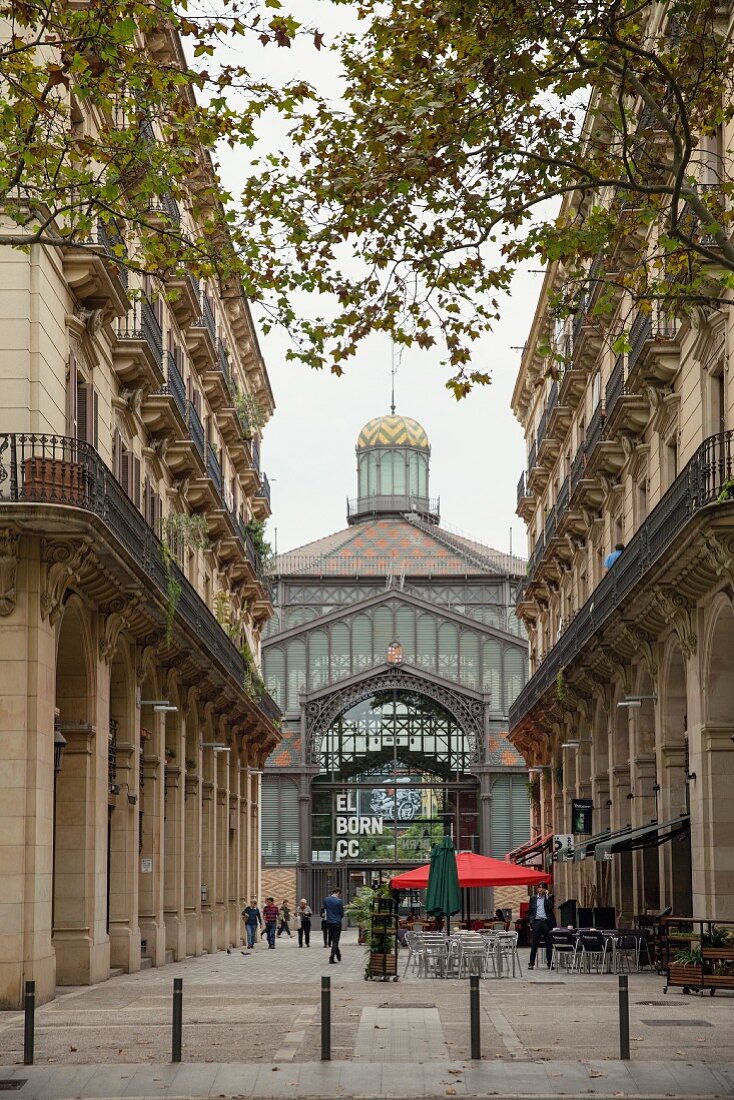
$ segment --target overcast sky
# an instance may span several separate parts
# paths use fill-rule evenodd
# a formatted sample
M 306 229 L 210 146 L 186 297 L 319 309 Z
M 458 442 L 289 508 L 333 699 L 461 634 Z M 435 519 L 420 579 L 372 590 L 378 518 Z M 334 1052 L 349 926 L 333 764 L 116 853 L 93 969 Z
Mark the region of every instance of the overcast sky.
M 513 552 L 525 554 L 525 526 L 515 514 L 516 484 L 526 461 L 522 433 L 509 405 L 521 356 L 513 347 L 524 343 L 534 309 L 541 277 L 527 273 L 517 279 L 495 333 L 475 345 L 474 364 L 492 375 L 492 382 L 458 403 L 444 385 L 448 373 L 439 366 L 439 351 L 404 351 L 396 381 L 396 411 L 419 420 L 432 443 L 430 494 L 441 498 L 442 524 L 479 539 L 501 551 L 509 550 L 511 527 Z M 342 378 L 286 362 L 287 338 L 276 331 L 260 339 L 277 405 L 275 415 L 266 428 L 263 446 L 263 468 L 271 480 L 273 512 L 268 531 L 282 553 L 346 526 L 346 498 L 356 496 L 355 442 L 361 427 L 369 418 L 390 412 L 391 341 L 378 335 L 365 344 Z M 332 95 L 338 91 L 338 79 L 333 60 L 304 43 L 290 51 L 270 46 L 247 59 L 254 75 L 279 79 L 292 76 L 315 80 Z M 221 152 L 224 181 L 236 191 L 237 176 L 243 171 L 242 153 Z M 313 3 L 314 21 L 328 33 L 335 19 L 347 18 L 343 8 L 336 15 L 329 4 Z M 266 140 L 276 145 L 284 139 L 277 126 L 271 126 Z

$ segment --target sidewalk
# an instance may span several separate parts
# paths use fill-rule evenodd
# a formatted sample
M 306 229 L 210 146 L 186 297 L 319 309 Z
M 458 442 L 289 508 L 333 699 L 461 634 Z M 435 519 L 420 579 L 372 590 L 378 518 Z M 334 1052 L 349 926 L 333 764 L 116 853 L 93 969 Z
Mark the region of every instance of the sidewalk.
M 150 1100 L 166 1096 L 167 1100 L 197 1100 L 201 1098 L 312 1100 L 328 1097 L 365 1100 L 391 1098 L 496 1097 L 529 1098 L 560 1097 L 649 1098 L 734 1096 L 734 1063 L 701 1063 L 625 1062 L 601 1060 L 586 1062 L 551 1061 L 543 1062 L 419 1063 L 385 1064 L 364 1062 L 268 1064 L 209 1064 L 39 1067 L 3 1069 L 0 1090 L 11 1082 L 26 1082 L 11 1094 L 24 1100 L 117 1100 Z

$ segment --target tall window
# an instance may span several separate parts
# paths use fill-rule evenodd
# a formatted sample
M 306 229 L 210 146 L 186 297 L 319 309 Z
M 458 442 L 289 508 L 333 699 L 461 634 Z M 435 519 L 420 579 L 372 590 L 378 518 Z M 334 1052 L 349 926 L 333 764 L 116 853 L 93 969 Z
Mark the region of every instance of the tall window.
M 298 792 L 295 783 L 266 775 L 262 777 L 261 796 L 261 814 L 262 856 L 265 864 L 297 864 L 299 856 L 299 833 Z

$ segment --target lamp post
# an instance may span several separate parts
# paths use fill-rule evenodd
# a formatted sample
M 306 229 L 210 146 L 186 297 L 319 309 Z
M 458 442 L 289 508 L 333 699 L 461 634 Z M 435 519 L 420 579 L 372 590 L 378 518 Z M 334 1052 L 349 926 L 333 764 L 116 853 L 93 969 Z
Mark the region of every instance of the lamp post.
M 55 868 L 56 834 L 57 777 L 61 770 L 64 751 L 67 743 L 60 729 L 60 716 L 57 710 L 54 720 L 54 765 L 53 798 L 52 845 L 52 899 L 51 930 L 52 936 L 55 922 Z

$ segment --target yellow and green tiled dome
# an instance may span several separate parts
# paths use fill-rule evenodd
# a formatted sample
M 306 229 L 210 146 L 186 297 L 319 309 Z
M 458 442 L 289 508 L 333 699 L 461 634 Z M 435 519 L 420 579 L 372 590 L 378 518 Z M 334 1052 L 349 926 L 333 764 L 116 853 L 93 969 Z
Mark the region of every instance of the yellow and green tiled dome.
M 393 414 L 372 418 L 362 429 L 358 438 L 357 445 L 358 449 L 387 446 L 407 446 L 430 450 L 429 440 L 423 427 L 416 421 L 408 417 Z

